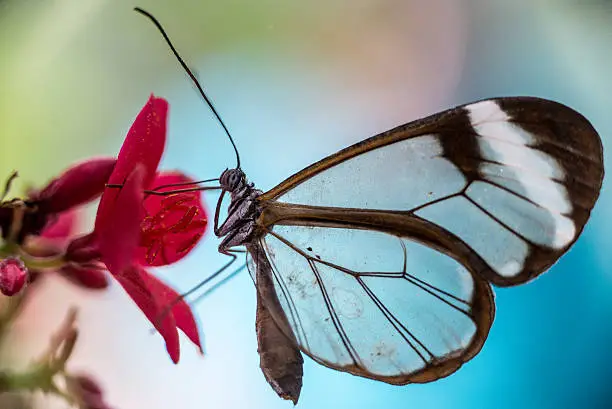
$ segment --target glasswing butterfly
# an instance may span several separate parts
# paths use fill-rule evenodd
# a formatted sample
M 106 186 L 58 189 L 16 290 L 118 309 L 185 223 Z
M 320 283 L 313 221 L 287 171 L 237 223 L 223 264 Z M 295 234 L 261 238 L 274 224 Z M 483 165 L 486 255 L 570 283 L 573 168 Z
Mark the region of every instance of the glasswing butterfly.
M 261 368 L 268 382 L 279 395 L 296 403 L 302 386 L 302 352 L 324 366 L 396 385 L 429 382 L 450 375 L 481 350 L 493 322 L 495 307 L 492 286 L 513 286 L 528 282 L 547 270 L 578 238 L 599 195 L 604 172 L 601 141 L 595 129 L 581 114 L 559 103 L 534 97 L 493 98 L 463 105 L 389 130 L 342 150 L 302 170 L 264 194 L 246 180 L 233 139 L 201 87 L 171 43 L 158 21 L 146 11 L 135 9 L 153 21 L 227 133 L 237 155 L 237 168 L 224 170 L 217 186 L 199 189 L 221 189 L 214 218 L 214 233 L 222 239 L 218 250 L 233 260 L 195 288 L 227 269 L 243 246 L 247 252 L 247 266 L 257 288 L 256 328 Z M 226 192 L 231 198 L 225 221 L 220 224 L 219 215 Z

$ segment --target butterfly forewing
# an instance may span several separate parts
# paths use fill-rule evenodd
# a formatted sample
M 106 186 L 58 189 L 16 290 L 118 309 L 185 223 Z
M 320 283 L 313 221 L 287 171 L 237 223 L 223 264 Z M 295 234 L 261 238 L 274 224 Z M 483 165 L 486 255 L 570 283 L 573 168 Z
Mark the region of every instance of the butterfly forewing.
M 420 217 L 451 233 L 468 246 L 484 267 L 479 273 L 496 285 L 515 285 L 536 277 L 552 264 L 575 240 L 581 231 L 598 196 L 603 174 L 601 142 L 596 132 L 584 117 L 564 105 L 536 98 L 519 97 L 486 100 L 463 106 L 399 127 L 356 144 L 303 170 L 259 198 L 262 205 L 272 202 L 351 209 L 367 209 L 400 212 Z

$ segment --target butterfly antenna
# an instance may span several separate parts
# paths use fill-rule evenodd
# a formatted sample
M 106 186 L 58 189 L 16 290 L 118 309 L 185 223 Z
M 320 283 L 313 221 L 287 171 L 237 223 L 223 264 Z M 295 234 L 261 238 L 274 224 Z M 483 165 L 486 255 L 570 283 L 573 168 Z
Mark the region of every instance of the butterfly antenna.
M 134 10 L 150 19 L 160 32 L 174 55 L 184 70 L 195 85 L 199 92 L 222 127 L 227 135 L 232 145 L 235 152 L 237 163 L 236 168 L 240 169 L 240 159 L 237 147 L 229 131 L 212 103 L 206 95 L 201 85 L 193 73 L 189 68 L 172 43 L 161 24 L 152 14 L 136 6 Z

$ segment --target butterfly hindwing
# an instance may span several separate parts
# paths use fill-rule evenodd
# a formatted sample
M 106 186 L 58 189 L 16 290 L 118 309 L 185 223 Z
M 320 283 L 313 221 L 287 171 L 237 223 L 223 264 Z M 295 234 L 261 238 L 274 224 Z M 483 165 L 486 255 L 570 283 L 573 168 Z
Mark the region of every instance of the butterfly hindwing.
M 277 227 L 255 244 L 257 257 L 251 256 L 248 264 L 260 292 L 265 292 L 268 308 L 277 322 L 283 322 L 282 329 L 309 356 L 328 367 L 395 384 L 431 381 L 452 373 L 479 351 L 488 333 L 494 314 L 494 303 L 489 284 L 476 273 L 470 271 L 448 256 L 407 239 L 379 231 L 352 228 L 287 225 Z

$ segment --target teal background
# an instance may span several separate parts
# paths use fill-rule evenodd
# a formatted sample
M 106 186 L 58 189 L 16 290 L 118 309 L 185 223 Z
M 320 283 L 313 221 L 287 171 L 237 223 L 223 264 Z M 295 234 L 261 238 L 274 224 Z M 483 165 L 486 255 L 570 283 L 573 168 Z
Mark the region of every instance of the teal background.
M 182 169 L 199 178 L 217 177 L 223 169 L 234 165 L 231 147 L 150 23 L 130 10 L 136 4 L 157 15 L 200 79 L 237 141 L 246 175 L 265 191 L 296 171 L 338 149 L 399 124 L 470 100 L 503 95 L 533 95 L 565 102 L 589 118 L 601 135 L 607 164 L 612 130 L 612 55 L 610 51 L 612 10 L 605 1 L 535 0 L 338 1 L 143 1 L 136 3 L 105 0 L 71 1 L 0 1 L 0 177 L 18 168 L 23 183 L 41 184 L 72 162 L 93 155 L 115 155 L 131 122 L 151 92 L 171 101 L 168 147 L 161 167 Z M 547 274 L 525 286 L 496 290 L 497 316 L 483 351 L 453 376 L 430 384 L 394 387 L 326 369 L 307 359 L 300 408 L 530 408 L 611 408 L 612 278 L 610 267 L 611 195 L 606 182 L 591 219 L 578 242 Z M 47 335 L 58 324 L 69 304 L 80 305 L 81 339 L 70 366 L 92 372 L 104 386 L 109 402 L 118 408 L 278 408 L 291 406 L 276 397 L 259 371 L 254 328 L 255 292 L 246 271 L 195 305 L 207 346 L 203 359 L 184 338 L 181 364 L 172 366 L 159 337 L 151 334 L 149 324 L 117 285 L 100 294 L 79 290 L 53 277 L 30 304 L 14 330 L 14 364 L 21 365 L 46 344 Z M 187 290 L 225 262 L 216 252 L 217 241 L 210 232 L 197 250 L 181 263 L 155 271 L 179 290 Z M 214 207 L 216 195 L 206 195 L 209 210 Z

